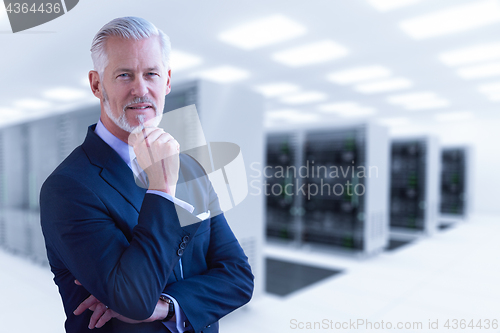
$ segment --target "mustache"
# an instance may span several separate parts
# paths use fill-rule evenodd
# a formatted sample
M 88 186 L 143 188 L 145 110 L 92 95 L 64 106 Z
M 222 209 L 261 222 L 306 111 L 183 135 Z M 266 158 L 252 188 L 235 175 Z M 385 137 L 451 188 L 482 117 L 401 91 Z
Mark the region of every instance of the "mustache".
M 128 103 L 123 107 L 123 111 L 125 111 L 127 107 L 128 107 L 131 105 L 141 103 L 150 103 L 156 112 L 157 107 L 156 103 L 154 101 L 147 97 L 137 97 Z

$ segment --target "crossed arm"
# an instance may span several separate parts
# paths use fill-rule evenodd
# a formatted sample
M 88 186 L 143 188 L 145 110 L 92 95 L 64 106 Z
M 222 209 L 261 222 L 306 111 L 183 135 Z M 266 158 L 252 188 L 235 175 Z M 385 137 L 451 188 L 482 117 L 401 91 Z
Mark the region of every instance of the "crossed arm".
M 223 214 L 212 218 L 211 228 L 206 232 L 211 234 L 208 253 L 205 258 L 208 267 L 198 273 L 183 280 L 170 284 L 165 288 L 164 293 L 171 295 L 176 299 L 196 332 L 249 301 L 253 290 L 253 277 L 245 255 L 227 224 Z M 91 324 L 98 323 L 102 325 L 112 317 L 130 323 L 136 323 L 108 309 L 94 297 L 91 296 L 78 307 L 76 314 L 81 313 L 95 304 L 100 304 L 91 319 Z M 163 302 L 159 302 L 152 316 L 145 321 L 151 321 L 165 318 L 166 314 L 161 308 Z
M 128 318 L 107 307 L 104 303 L 100 302 L 95 296 L 91 295 L 80 304 L 73 313 L 78 316 L 88 309 L 93 311 L 89 324 L 89 329 L 98 328 L 102 327 L 107 322 L 113 318 L 115 318 L 124 322 L 132 324 L 136 324 L 144 322 L 150 322 L 158 320 L 163 320 L 168 314 L 169 307 L 164 301 L 158 301 L 158 302 L 152 315 L 148 319 L 140 321 Z M 81 284 L 77 279 L 74 283 L 81 286 Z M 175 322 L 175 315 L 170 320 Z

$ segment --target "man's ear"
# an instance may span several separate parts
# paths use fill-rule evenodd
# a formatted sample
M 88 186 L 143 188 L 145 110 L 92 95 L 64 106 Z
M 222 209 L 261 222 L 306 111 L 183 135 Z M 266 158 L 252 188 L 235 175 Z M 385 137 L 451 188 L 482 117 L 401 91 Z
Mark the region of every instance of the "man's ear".
M 167 72 L 167 79 L 166 90 L 166 94 L 164 95 L 168 95 L 170 93 L 171 89 L 171 69 L 169 68 Z
M 103 95 L 102 95 L 100 78 L 98 72 L 94 70 L 93 70 L 91 71 L 90 71 L 88 76 L 89 78 L 90 85 L 93 93 L 97 98 L 102 99 Z

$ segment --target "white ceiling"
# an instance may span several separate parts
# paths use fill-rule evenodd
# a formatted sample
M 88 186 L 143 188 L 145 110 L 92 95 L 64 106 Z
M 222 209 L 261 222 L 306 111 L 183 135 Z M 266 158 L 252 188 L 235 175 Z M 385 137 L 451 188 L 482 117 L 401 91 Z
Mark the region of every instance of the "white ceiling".
M 280 98 L 269 98 L 267 104 L 269 110 L 295 109 L 296 113 L 310 115 L 304 121 L 320 121 L 340 119 L 340 115 L 323 113 L 318 109 L 321 104 L 339 102 L 352 102 L 374 111 L 369 117 L 377 119 L 406 117 L 412 122 L 436 122 L 435 115 L 444 112 L 469 112 L 479 119 L 500 119 L 497 112 L 500 101 L 491 101 L 477 90 L 480 84 L 500 82 L 500 76 L 481 79 L 466 80 L 458 76 L 457 70 L 461 66 L 449 67 L 437 58 L 441 53 L 484 43 L 500 42 L 500 20 L 477 28 L 430 38 L 413 39 L 399 27 L 402 21 L 455 6 L 486 1 L 496 4 L 498 0 L 422 0 L 406 6 L 384 12 L 377 10 L 366 0 L 188 0 L 105 0 L 86 0 L 80 2 L 73 10 L 55 20 L 23 32 L 12 34 L 5 13 L 0 11 L 1 73 L 3 81 L 0 93 L 0 124 L 72 109 L 80 105 L 96 101 L 83 82 L 91 66 L 89 47 L 93 36 L 103 24 L 116 17 L 133 15 L 147 18 L 169 35 L 174 49 L 201 57 L 203 61 L 194 68 L 172 73 L 174 90 L 176 81 L 186 80 L 205 70 L 220 66 L 228 65 L 247 70 L 250 75 L 237 83 L 253 89 L 258 85 L 277 82 L 286 82 L 300 86 L 302 92 L 314 91 L 326 94 L 326 99 L 322 102 L 297 105 L 288 105 L 280 102 Z M 279 13 L 304 26 L 307 33 L 295 38 L 248 51 L 227 44 L 217 38 L 221 33 L 237 26 Z M 393 78 L 402 77 L 414 83 L 411 88 L 391 93 L 364 94 L 354 90 L 352 85 L 339 85 L 326 80 L 329 73 L 352 68 L 379 64 L 391 70 Z M 330 40 L 347 48 L 350 54 L 342 58 L 302 67 L 290 67 L 272 60 L 272 53 L 323 40 Z M 410 111 L 401 106 L 388 103 L 387 96 L 418 92 L 432 92 L 449 102 L 449 106 L 434 109 Z M 82 89 L 89 92 L 73 102 L 55 100 L 47 91 L 56 88 Z

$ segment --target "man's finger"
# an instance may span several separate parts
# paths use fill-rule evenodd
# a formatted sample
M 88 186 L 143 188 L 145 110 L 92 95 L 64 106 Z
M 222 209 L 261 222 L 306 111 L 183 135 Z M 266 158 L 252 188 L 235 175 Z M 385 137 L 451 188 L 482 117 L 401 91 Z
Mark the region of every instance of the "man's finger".
M 177 144 L 177 141 L 168 133 L 164 132 L 160 135 L 158 136 L 157 141 L 163 143 L 165 143 L 169 141 L 175 141 Z
M 153 164 L 170 155 L 174 152 L 179 151 L 175 147 L 171 153 L 167 153 L 168 149 L 164 144 L 171 141 L 178 145 L 177 141 L 169 134 L 164 132 L 164 131 L 158 128 L 147 134 L 145 129 L 144 139 L 133 146 L 136 156 L 140 166 L 144 170 Z
M 89 329 L 93 329 L 98 321 L 102 316 L 108 309 L 103 303 L 98 303 L 90 319 L 89 328 Z
M 128 144 L 132 146 L 135 146 L 142 143 L 144 141 L 145 137 L 147 137 L 153 132 L 156 130 L 159 130 L 163 132 L 163 130 L 159 128 L 153 127 L 142 127 L 138 126 L 133 132 L 131 132 L 128 138 Z
M 82 286 L 82 285 L 78 280 L 74 280 L 75 284 L 76 284 L 80 286 Z
M 142 132 L 143 132 L 143 136 L 147 146 L 149 147 L 155 141 L 163 134 L 165 134 L 166 133 L 162 130 L 164 129 L 156 128 L 144 128 Z
M 75 315 L 79 315 L 81 314 L 87 309 L 91 307 L 95 304 L 99 302 L 92 294 L 91 296 L 90 296 L 80 304 L 74 312 Z
M 107 322 L 114 317 L 115 317 L 115 313 L 111 309 L 107 309 L 107 311 L 100 317 L 95 326 L 96 328 L 100 328 Z
M 146 150 L 156 139 L 164 133 L 163 129 L 157 128 L 144 128 L 137 133 L 131 134 L 128 140 L 128 144 L 133 147 L 137 155 L 137 149 L 142 149 Z

